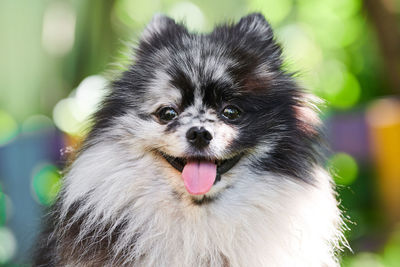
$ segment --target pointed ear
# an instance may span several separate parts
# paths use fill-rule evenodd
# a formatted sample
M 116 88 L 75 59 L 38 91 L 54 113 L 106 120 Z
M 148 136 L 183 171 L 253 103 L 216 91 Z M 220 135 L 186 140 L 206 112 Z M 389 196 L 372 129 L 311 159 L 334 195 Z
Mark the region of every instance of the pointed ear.
M 162 14 L 155 14 L 152 19 L 146 27 L 142 34 L 141 39 L 141 40 L 146 41 L 150 41 L 154 36 L 159 35 L 160 35 L 165 32 L 170 31 L 180 31 L 185 29 L 183 26 L 178 24 L 171 18 Z
M 270 25 L 265 18 L 261 13 L 252 13 L 248 15 L 240 19 L 240 20 L 235 26 L 239 31 L 245 33 L 243 34 L 248 34 L 262 38 L 264 40 L 268 40 L 273 38 L 273 32 Z

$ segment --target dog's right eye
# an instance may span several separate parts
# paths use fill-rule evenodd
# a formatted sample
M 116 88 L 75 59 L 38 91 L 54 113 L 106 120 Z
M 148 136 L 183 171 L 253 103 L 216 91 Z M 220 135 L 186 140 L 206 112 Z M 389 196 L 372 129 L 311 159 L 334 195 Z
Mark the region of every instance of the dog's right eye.
M 175 110 L 174 108 L 170 107 L 162 107 L 157 113 L 157 117 L 163 122 L 168 122 L 174 119 L 178 116 L 178 114 Z

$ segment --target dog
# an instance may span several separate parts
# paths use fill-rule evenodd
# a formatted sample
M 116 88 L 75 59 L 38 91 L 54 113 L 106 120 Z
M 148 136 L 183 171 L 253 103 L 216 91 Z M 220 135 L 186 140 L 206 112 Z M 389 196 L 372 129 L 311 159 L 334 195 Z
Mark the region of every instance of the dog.
M 331 177 L 324 167 L 323 139 L 315 98 L 300 87 L 293 76 L 283 69 L 282 50 L 276 41 L 270 25 L 261 14 L 254 13 L 241 18 L 239 22 L 220 25 L 208 34 L 190 33 L 183 25 L 164 15 L 156 15 L 145 29 L 135 49 L 135 57 L 132 64 L 110 84 L 110 92 L 93 118 L 93 125 L 75 159 L 67 168 L 61 192 L 47 220 L 47 226 L 40 239 L 35 266 L 308 266 L 339 266 L 338 256 L 343 246 L 343 222 Z

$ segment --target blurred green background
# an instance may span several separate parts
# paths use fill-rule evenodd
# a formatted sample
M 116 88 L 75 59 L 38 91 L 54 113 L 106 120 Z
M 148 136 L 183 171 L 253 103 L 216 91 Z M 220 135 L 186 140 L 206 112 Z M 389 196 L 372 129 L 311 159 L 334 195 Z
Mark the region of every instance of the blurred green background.
M 167 0 L 41 0 L 0 0 L 0 266 L 29 266 L 30 251 L 40 227 L 40 218 L 47 207 L 51 205 L 60 188 L 61 170 L 68 155 L 84 134 L 83 128 L 104 93 L 106 82 L 129 62 L 131 47 L 153 15 L 161 12 L 186 23 L 192 31 L 209 32 L 214 25 L 226 21 L 236 21 L 242 16 L 253 11 L 262 12 L 272 24 L 278 40 L 284 48 L 285 68 L 289 71 L 295 71 L 302 85 L 326 101 L 321 107 L 328 137 L 333 152 L 326 164 L 335 178 L 348 230 L 346 234 L 353 251 L 344 249 L 342 266 L 400 266 L 400 49 L 400 0 L 203 0 L 189 1 Z

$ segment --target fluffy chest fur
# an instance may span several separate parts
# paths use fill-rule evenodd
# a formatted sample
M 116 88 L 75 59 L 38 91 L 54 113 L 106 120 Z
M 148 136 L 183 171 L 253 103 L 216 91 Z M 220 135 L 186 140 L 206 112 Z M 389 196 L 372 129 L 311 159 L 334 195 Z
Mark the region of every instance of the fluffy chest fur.
M 316 168 L 314 174 L 318 180 L 318 184 L 306 184 L 289 177 L 278 177 L 272 174 L 257 175 L 249 170 L 248 162 L 243 161 L 226 179 L 235 181 L 234 185 L 226 189 L 211 202 L 195 203 L 182 192 L 172 191 L 170 183 L 179 182 L 179 173 L 173 171 L 167 172 L 168 179 L 162 179 L 160 170 L 169 166 L 158 166 L 154 168 L 152 160 L 146 156 L 138 157 L 130 165 L 129 153 L 122 153 L 121 147 L 99 145 L 88 150 L 74 163 L 73 168 L 68 177 L 61 217 L 65 221 L 59 231 L 59 249 L 65 257 L 63 264 L 94 266 L 100 262 L 104 265 L 149 266 L 336 266 L 335 253 L 340 237 L 340 218 L 335 199 L 332 193 L 329 176 L 322 169 Z M 73 215 L 65 213 L 79 200 L 84 200 L 79 206 L 75 206 Z M 79 227 L 79 233 L 70 230 Z

